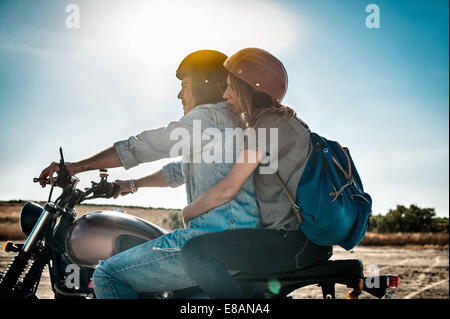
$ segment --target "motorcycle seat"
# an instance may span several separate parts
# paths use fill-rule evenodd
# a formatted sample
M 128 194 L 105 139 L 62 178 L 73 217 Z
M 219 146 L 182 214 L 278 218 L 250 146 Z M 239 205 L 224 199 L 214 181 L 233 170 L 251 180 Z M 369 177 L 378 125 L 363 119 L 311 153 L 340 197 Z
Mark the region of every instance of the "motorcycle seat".
M 325 262 L 300 269 L 296 269 L 291 271 L 268 274 L 259 274 L 236 272 L 233 276 L 243 288 L 247 286 L 246 290 L 249 296 L 261 298 L 266 290 L 268 281 L 275 279 L 280 282 L 281 289 L 279 292 L 281 296 L 289 294 L 293 290 L 309 285 L 314 284 L 324 285 L 329 284 L 339 283 L 347 285 L 357 285 L 360 278 L 363 278 L 363 263 L 358 259 L 338 259 L 336 260 L 329 260 Z M 193 295 L 203 293 L 197 286 L 176 291 L 175 298 L 186 298 Z
M 348 279 L 361 278 L 363 277 L 363 266 L 361 260 L 357 259 L 338 259 L 336 260 L 329 260 L 323 263 L 313 265 L 305 268 L 292 270 L 292 271 L 283 272 L 268 274 L 254 275 L 256 274 L 240 273 L 236 274 L 236 278 L 243 279 L 247 279 L 251 281 L 266 280 L 269 278 L 275 278 L 280 281 L 303 281 L 307 282 L 322 281 L 331 281 L 329 280 L 339 281 Z

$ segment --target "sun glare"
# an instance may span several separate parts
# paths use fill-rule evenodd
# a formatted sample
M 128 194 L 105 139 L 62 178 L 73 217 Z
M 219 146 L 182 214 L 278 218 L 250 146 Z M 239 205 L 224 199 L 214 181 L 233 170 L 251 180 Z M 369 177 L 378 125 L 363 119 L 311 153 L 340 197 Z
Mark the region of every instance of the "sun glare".
M 229 55 L 242 48 L 251 46 L 264 48 L 278 55 L 292 47 L 298 36 L 298 29 L 288 13 L 277 7 L 276 3 L 269 3 L 255 0 L 245 1 L 197 1 L 89 1 L 81 7 L 81 36 L 83 56 L 88 52 L 92 59 L 91 63 L 114 65 L 115 70 L 134 80 L 135 89 L 142 85 L 147 91 L 149 80 L 158 88 L 158 92 L 167 92 L 162 81 L 168 76 L 172 77 L 177 64 L 190 52 L 201 49 L 217 49 Z M 145 85 L 138 82 L 145 77 Z
M 162 57 L 171 57 L 203 47 L 213 47 L 234 51 L 246 46 L 260 46 L 278 53 L 289 48 L 295 40 L 294 34 L 298 35 L 298 30 L 287 12 L 279 7 L 274 2 L 270 3 L 258 0 L 240 1 L 231 0 L 226 2 L 220 1 L 138 1 L 129 2 L 119 1 L 98 1 L 86 3 L 94 8 L 86 8 L 89 24 L 86 32 L 95 37 L 100 37 L 102 42 L 108 42 L 117 49 L 135 51 L 141 49 L 145 52 Z

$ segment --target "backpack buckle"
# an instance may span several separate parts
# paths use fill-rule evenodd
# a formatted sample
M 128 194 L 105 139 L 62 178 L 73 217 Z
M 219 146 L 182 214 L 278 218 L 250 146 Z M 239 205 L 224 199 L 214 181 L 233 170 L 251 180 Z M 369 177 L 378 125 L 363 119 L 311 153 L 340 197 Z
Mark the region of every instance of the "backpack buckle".
M 295 213 L 299 222 L 302 222 L 301 210 L 298 205 L 294 204 L 292 206 Z

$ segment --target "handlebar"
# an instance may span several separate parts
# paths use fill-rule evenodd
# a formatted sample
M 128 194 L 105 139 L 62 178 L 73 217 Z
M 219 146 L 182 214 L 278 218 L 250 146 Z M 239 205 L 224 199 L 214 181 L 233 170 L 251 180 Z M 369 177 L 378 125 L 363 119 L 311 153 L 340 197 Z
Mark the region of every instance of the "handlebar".
M 50 184 L 50 180 L 49 179 L 41 178 L 33 178 L 33 182 L 36 183 L 44 182 L 46 184 Z
M 110 198 L 114 196 L 119 190 L 120 189 L 120 185 L 116 183 L 112 182 L 107 182 L 106 179 L 102 179 L 100 183 L 90 182 L 92 183 L 92 187 L 85 190 L 84 194 L 85 198 L 83 199 L 87 200 L 97 198 Z M 91 194 L 93 195 L 89 197 L 85 197 L 89 195 Z
M 83 200 L 88 200 L 96 198 L 110 198 L 114 196 L 120 189 L 120 185 L 116 183 L 107 181 L 106 178 L 102 178 L 100 182 L 98 183 L 91 181 L 92 186 L 90 188 L 86 188 L 84 192 Z M 42 182 L 47 183 L 45 184 L 50 184 L 50 181 L 47 179 L 37 178 L 33 178 L 33 182 L 37 183 Z M 77 177 L 72 177 L 72 182 L 69 186 L 73 189 L 75 189 L 75 185 L 78 181 Z M 55 177 L 55 185 L 58 186 L 58 177 Z M 68 187 L 63 187 L 59 186 L 64 189 Z
M 61 146 L 60 149 L 60 155 L 61 157 L 59 165 L 59 171 L 57 171 L 57 177 L 54 178 L 54 184 L 51 189 L 49 199 L 49 203 L 54 186 L 59 187 L 63 189 L 63 194 L 54 202 L 61 200 L 64 202 L 70 202 L 74 204 L 78 204 L 85 200 L 88 200 L 96 198 L 111 198 L 119 191 L 120 185 L 116 183 L 107 181 L 108 174 L 106 169 L 101 169 L 100 174 L 101 180 L 97 183 L 92 181 L 91 184 L 92 184 L 91 188 L 86 188 L 84 192 L 76 189 L 79 179 L 74 176 L 70 176 L 65 164 Z M 50 180 L 46 178 L 33 178 L 33 182 L 38 183 L 44 182 L 46 184 L 50 184 Z

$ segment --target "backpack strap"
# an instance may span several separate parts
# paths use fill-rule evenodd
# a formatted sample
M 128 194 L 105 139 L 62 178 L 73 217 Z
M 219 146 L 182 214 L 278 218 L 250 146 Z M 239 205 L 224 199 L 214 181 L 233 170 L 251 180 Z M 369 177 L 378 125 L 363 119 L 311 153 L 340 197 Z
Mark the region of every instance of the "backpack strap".
M 281 185 L 284 191 L 288 198 L 291 203 L 293 209 L 299 222 L 302 222 L 301 210 L 298 205 L 297 205 L 287 189 L 285 185 L 278 172 L 278 170 L 275 174 Z
M 345 156 L 347 160 L 348 166 L 348 172 L 346 172 L 343 168 L 338 162 L 335 158 L 336 157 L 332 156 L 332 160 L 336 166 L 337 166 L 347 179 L 347 180 L 351 180 L 352 178 L 352 172 L 351 161 L 349 156 L 346 150 L 337 142 L 336 143 L 341 150 L 342 152 Z
M 295 214 L 299 222 L 300 223 L 303 219 L 301 214 L 301 210 L 287 189 L 285 185 L 278 172 L 278 170 L 275 174 L 281 185 L 283 190 L 287 196 L 291 204 Z M 311 131 L 308 125 L 303 121 L 296 116 L 295 115 L 295 119 L 298 120 L 301 125 L 309 132 L 311 132 Z
M 299 121 L 302 126 L 309 132 L 311 132 L 310 128 L 309 127 L 306 123 L 296 116 L 295 115 L 295 119 Z

